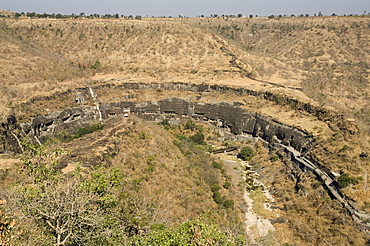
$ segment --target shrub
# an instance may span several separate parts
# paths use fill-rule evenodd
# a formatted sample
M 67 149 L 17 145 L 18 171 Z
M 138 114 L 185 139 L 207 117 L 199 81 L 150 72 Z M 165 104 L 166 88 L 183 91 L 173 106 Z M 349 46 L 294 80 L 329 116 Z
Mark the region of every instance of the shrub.
M 74 136 L 76 137 L 74 138 L 79 138 L 85 135 L 92 133 L 96 131 L 101 130 L 105 127 L 103 126 L 105 125 L 99 123 L 95 124 L 89 127 L 84 127 L 80 128 Z
M 90 69 L 92 69 L 96 70 L 100 68 L 101 66 L 101 64 L 99 60 L 96 60 L 94 64 L 90 66 Z
M 227 181 L 226 181 L 223 186 L 225 189 L 229 189 L 231 187 L 231 183 Z
M 131 241 L 131 245 L 223 245 L 227 246 L 238 245 L 245 245 L 246 241 L 244 237 L 234 235 L 234 234 L 222 231 L 217 224 L 210 220 L 201 216 L 197 219 L 183 222 L 178 228 L 169 228 L 165 226 L 159 225 L 158 228 L 152 228 L 149 234 L 134 237 Z
M 223 168 L 222 167 L 222 164 L 215 161 L 213 161 L 212 164 L 213 167 L 219 169 Z
M 249 161 L 254 157 L 256 153 L 255 152 L 251 147 L 247 146 L 246 146 L 242 148 L 239 153 L 237 157 L 243 159 L 245 161 Z
M 147 161 L 148 169 L 147 169 L 149 173 L 152 173 L 154 170 L 155 165 L 154 158 L 153 156 L 148 156 Z
M 162 120 L 160 123 L 157 124 L 165 126 L 170 126 L 169 120 L 167 119 Z
M 211 189 L 213 193 L 214 192 L 220 190 L 221 188 L 218 183 L 215 183 L 211 185 Z
M 196 127 L 196 125 L 190 118 L 185 125 L 186 126 L 184 126 L 186 130 L 194 130 Z
M 349 149 L 351 148 L 347 145 L 345 145 L 338 151 L 340 152 L 344 152 L 348 150 Z
M 275 154 L 271 156 L 270 159 L 273 163 L 274 162 L 278 160 L 279 160 L 279 156 Z
M 206 144 L 204 140 L 205 139 L 204 135 L 200 132 L 198 132 L 192 136 L 189 137 L 189 139 L 195 143 L 200 145 L 204 145 Z
M 234 207 L 234 202 L 231 200 L 224 200 L 223 202 L 223 206 L 226 208 L 230 208 Z
M 274 101 L 278 104 L 280 105 L 283 104 L 284 99 L 283 96 L 284 95 L 279 94 L 275 94 L 274 97 Z
M 358 183 L 358 182 L 355 177 L 350 177 L 348 173 L 345 173 L 341 174 L 337 181 L 338 181 L 338 187 L 340 188 L 344 188 L 350 185 L 353 185 Z
M 221 193 L 217 190 L 213 192 L 213 196 L 212 196 L 214 201 L 219 205 L 221 205 L 219 206 L 223 205 L 224 201 L 222 195 L 221 197 Z
M 89 127 L 85 127 L 79 128 L 76 134 L 72 135 L 68 134 L 64 132 L 61 132 L 56 135 L 56 138 L 60 140 L 60 141 L 67 142 L 83 137 L 85 135 L 92 133 L 96 131 L 101 130 L 104 128 L 104 125 L 100 123 L 98 123 Z

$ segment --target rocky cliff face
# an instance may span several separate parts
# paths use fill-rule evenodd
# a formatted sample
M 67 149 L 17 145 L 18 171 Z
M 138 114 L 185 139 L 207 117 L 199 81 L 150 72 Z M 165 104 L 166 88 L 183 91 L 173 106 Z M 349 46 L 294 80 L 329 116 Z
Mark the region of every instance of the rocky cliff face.
M 22 150 L 21 149 L 18 142 L 17 136 L 15 132 L 19 132 L 19 127 L 17 123 L 16 119 L 14 115 L 11 115 L 7 117 L 6 121 L 0 124 L 0 153 L 9 152 L 7 151 L 15 152 L 19 152 Z
M 299 110 L 304 111 L 313 115 L 321 119 L 329 120 L 334 118 L 338 118 L 342 119 L 343 115 L 337 113 L 327 109 L 320 107 L 315 106 L 308 103 L 301 102 L 297 100 L 283 95 L 275 94 L 271 92 L 265 91 L 256 91 L 244 88 L 225 86 L 226 85 L 204 84 L 193 84 L 178 82 L 174 82 L 170 83 L 125 83 L 120 85 L 110 84 L 106 84 L 94 87 L 93 89 L 106 88 L 114 88 L 118 90 L 165 90 L 184 91 L 188 91 L 200 93 L 206 92 L 227 93 L 231 93 L 237 95 L 250 95 L 258 97 L 265 100 L 274 101 L 280 104 L 285 105 L 290 105 Z M 88 94 L 88 88 L 81 88 L 80 90 L 86 94 Z
M 87 106 L 80 106 L 82 107 L 68 108 L 61 111 L 57 111 L 45 116 L 41 115 L 36 116 L 28 123 L 24 123 L 20 125 L 23 133 L 29 136 L 29 137 L 33 143 L 42 143 L 49 137 L 59 132 L 65 132 L 69 134 L 73 134 L 77 132 L 79 128 L 87 126 L 93 122 L 99 119 L 99 114 L 96 108 Z
M 104 119 L 120 114 L 124 114 L 128 111 L 146 120 L 159 120 L 165 117 L 180 118 L 191 118 L 208 121 L 216 126 L 228 129 L 234 134 L 251 134 L 262 138 L 269 142 L 276 141 L 292 147 L 301 152 L 307 151 L 312 144 L 312 138 L 305 132 L 299 129 L 288 126 L 252 112 L 246 112 L 237 105 L 227 103 L 209 104 L 190 102 L 177 98 L 170 98 L 160 101 L 139 102 L 125 101 L 110 103 L 104 103 L 97 98 L 92 91 L 110 89 L 126 91 L 159 90 L 189 91 L 201 94 L 209 92 L 224 93 L 229 93 L 237 95 L 251 95 L 265 100 L 274 101 L 279 104 L 288 105 L 317 117 L 322 120 L 336 123 L 342 131 L 354 134 L 358 131 L 357 127 L 354 123 L 348 127 L 340 122 L 345 122 L 341 114 L 305 103 L 283 96 L 267 92 L 258 92 L 243 88 L 239 88 L 216 85 L 179 83 L 125 83 L 120 85 L 106 84 L 90 88 L 78 88 L 74 91 L 60 92 L 49 97 L 36 98 L 27 103 L 31 104 L 39 101 L 71 96 L 74 97 L 78 107 L 70 108 L 43 116 L 39 115 L 35 117 L 28 123 L 18 125 L 15 118 L 11 117 L 0 126 L 0 151 L 20 151 L 16 136 L 21 131 L 30 137 L 34 143 L 41 143 L 49 136 L 61 131 L 69 133 L 76 132 L 78 128 L 85 126 L 93 121 Z M 97 106 L 87 106 L 88 102 Z
M 100 109 L 104 118 L 118 114 L 124 114 L 124 110 L 130 109 L 130 113 L 147 120 L 160 120 L 164 118 L 173 118 L 177 119 L 188 118 L 192 118 L 196 120 L 206 121 L 217 127 L 225 128 L 235 135 L 246 134 L 252 134 L 253 136 L 260 137 L 269 142 L 275 141 L 294 148 L 300 152 L 304 152 L 308 151 L 312 144 L 312 137 L 305 132 L 296 128 L 288 126 L 258 114 L 251 112 L 247 112 L 236 105 L 225 103 L 212 104 L 208 103 L 188 102 L 179 98 L 170 98 L 160 101 L 154 101 L 136 104 L 132 102 L 123 102 L 117 103 L 101 104 Z
M 126 101 L 111 103 L 99 103 L 96 107 L 86 106 L 65 109 L 61 111 L 54 112 L 45 116 L 41 115 L 36 116 L 28 123 L 24 123 L 18 126 L 13 118 L 9 120 L 7 128 L 3 127 L 2 150 L 8 149 L 10 150 L 19 151 L 18 144 L 11 136 L 10 130 L 17 127 L 35 143 L 43 143 L 48 137 L 60 132 L 65 132 L 71 134 L 75 133 L 80 128 L 99 120 L 100 118 L 105 119 L 119 115 L 132 114 L 144 119 L 154 121 L 158 121 L 165 118 L 182 119 L 190 118 L 208 122 L 217 127 L 223 128 L 230 131 L 233 135 L 248 134 L 264 139 L 269 142 L 278 142 L 288 146 L 291 146 L 300 152 L 304 152 L 308 151 L 312 144 L 312 138 L 306 133 L 301 130 L 283 124 L 258 114 L 251 112 L 247 112 L 236 105 L 223 102 L 215 104 L 207 103 L 189 102 L 179 98 L 170 98 L 159 101 L 153 101 L 138 103 Z

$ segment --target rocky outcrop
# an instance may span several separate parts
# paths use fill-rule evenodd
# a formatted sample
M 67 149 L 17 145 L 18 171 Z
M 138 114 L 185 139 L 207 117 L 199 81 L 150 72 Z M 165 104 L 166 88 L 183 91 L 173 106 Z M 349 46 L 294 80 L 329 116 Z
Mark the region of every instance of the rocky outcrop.
M 17 123 L 16 117 L 13 115 L 9 115 L 6 120 L 6 122 L 1 123 L 0 126 L 0 153 L 11 152 L 21 152 L 21 148 L 18 137 L 17 138 L 16 132 L 20 131 L 19 130 L 19 127 Z
M 239 96 L 248 95 L 259 97 L 259 98 L 275 102 L 282 105 L 289 105 L 295 109 L 309 113 L 323 120 L 328 120 L 343 119 L 343 115 L 321 107 L 315 106 L 309 103 L 302 102 L 284 95 L 277 94 L 267 91 L 256 91 L 245 88 L 237 87 L 232 87 L 224 85 L 208 84 L 193 84 L 180 82 L 160 83 L 141 83 L 134 82 L 130 83 L 124 83 L 119 85 L 111 84 L 97 85 L 99 86 L 91 87 L 95 90 L 107 88 L 118 90 L 163 90 L 186 91 L 201 93 L 207 92 L 226 93 L 234 94 Z M 89 95 L 89 88 L 78 88 L 79 92 Z
M 146 120 L 157 121 L 167 118 L 180 119 L 193 119 L 208 122 L 216 127 L 223 128 L 235 135 L 248 134 L 264 139 L 265 141 L 283 143 L 284 145 L 291 146 L 299 152 L 304 152 L 308 151 L 312 144 L 312 137 L 305 132 L 296 128 L 288 126 L 258 114 L 251 112 L 247 112 L 239 106 L 224 102 L 216 104 L 206 103 L 191 102 L 178 98 L 170 98 L 159 101 L 151 101 L 139 103 L 135 103 L 130 101 L 125 101 L 113 103 L 100 103 L 97 107 L 85 106 L 65 109 L 61 111 L 57 111 L 47 115 L 39 115 L 35 117 L 28 123 L 24 123 L 19 126 L 23 133 L 27 135 L 33 143 L 42 143 L 49 137 L 54 135 L 59 132 L 65 132 L 71 134 L 75 133 L 80 128 L 99 120 L 100 118 L 105 119 L 119 115 L 123 115 L 128 112 Z M 17 151 L 17 144 L 6 130 L 2 142 L 7 142 L 7 146 L 14 146 Z M 15 122 L 9 122 L 10 125 L 16 125 Z
M 65 132 L 69 134 L 72 134 L 77 132 L 79 128 L 88 126 L 99 118 L 99 114 L 96 108 L 87 106 L 80 106 L 82 107 L 68 108 L 61 111 L 57 111 L 47 115 L 39 115 L 35 117 L 28 123 L 24 123 L 20 124 L 20 129 L 22 129 L 22 132 L 28 136 L 32 143 L 39 144 L 44 142 L 47 138 L 52 136 L 59 132 Z
M 311 137 L 306 133 L 298 129 L 291 127 L 254 113 L 243 111 L 240 107 L 226 103 L 216 104 L 204 104 L 175 99 L 137 103 L 126 101 L 106 104 L 98 101 L 91 93 L 92 91 L 110 89 L 126 91 L 141 90 L 164 90 L 189 91 L 202 94 L 209 92 L 234 94 L 239 96 L 250 95 L 285 105 L 289 105 L 295 109 L 307 112 L 322 120 L 338 123 L 338 127 L 344 132 L 355 134 L 358 130 L 354 122 L 350 124 L 343 124 L 343 116 L 335 112 L 306 103 L 281 95 L 274 94 L 270 92 L 260 92 L 242 88 L 205 84 L 193 84 L 177 82 L 171 83 L 126 83 L 118 85 L 112 84 L 106 84 L 93 87 L 79 88 L 73 91 L 59 92 L 51 96 L 35 98 L 25 104 L 31 104 L 41 100 L 50 100 L 62 97 L 74 97 L 76 102 L 80 107 L 67 109 L 44 116 L 37 116 L 33 118 L 31 123 L 12 127 L 21 129 L 36 142 L 42 142 L 47 137 L 59 131 L 72 132 L 91 121 L 110 117 L 119 114 L 123 114 L 127 108 L 143 119 L 152 120 L 160 119 L 160 115 L 178 118 L 191 117 L 195 119 L 208 121 L 218 126 L 227 128 L 234 134 L 240 134 L 245 133 L 259 136 L 267 141 L 278 141 L 288 146 L 292 146 L 299 151 L 307 151 L 311 145 Z M 5 128 L 10 125 L 6 123 L 1 129 L 0 150 L 4 151 L 19 148 L 14 146 L 16 141 Z M 94 98 L 95 107 L 85 106 Z
M 303 111 L 315 116 L 321 120 L 333 123 L 338 126 L 341 131 L 351 134 L 359 133 L 355 122 L 345 121 L 343 115 L 336 112 L 296 100 L 283 95 L 276 94 L 269 92 L 255 91 L 244 88 L 232 87 L 222 85 L 200 84 L 195 84 L 176 82 L 169 83 L 124 83 L 119 85 L 107 83 L 93 87 L 78 88 L 74 91 L 70 90 L 63 92 L 59 92 L 50 96 L 35 98 L 25 104 L 31 104 L 38 101 L 48 100 L 65 97 L 75 97 L 75 102 L 81 105 L 85 105 L 92 101 L 98 108 L 102 118 L 106 118 L 113 115 L 121 113 L 123 108 L 128 108 L 133 109 L 138 116 L 148 120 L 154 119 L 158 113 L 165 114 L 175 114 L 182 117 L 189 116 L 198 119 L 205 119 L 218 120 L 219 124 L 224 124 L 224 127 L 231 127 L 232 132 L 238 134 L 244 132 L 264 137 L 269 142 L 275 137 L 280 140 L 285 144 L 295 146 L 301 150 L 308 149 L 300 143 L 307 136 L 297 129 L 292 134 L 290 138 L 286 132 L 292 131 L 290 127 L 274 121 L 270 119 L 265 120 L 262 116 L 251 116 L 253 113 L 242 112 L 238 109 L 229 107 L 230 111 L 227 115 L 226 111 L 218 112 L 218 108 L 222 108 L 222 105 L 204 105 L 192 103 L 197 106 L 194 109 L 188 106 L 189 102 L 172 100 L 170 103 L 162 102 L 145 102 L 138 104 L 127 101 L 112 103 L 108 105 L 103 103 L 97 104 L 98 100 L 90 92 L 108 89 L 113 90 L 131 91 L 144 90 L 164 90 L 189 91 L 201 94 L 209 92 L 218 93 L 231 93 L 239 96 L 250 95 L 266 100 L 273 101 L 282 105 L 288 105 L 298 110 Z M 35 123 L 30 127 L 34 129 L 46 127 L 50 122 L 45 122 L 42 126 L 34 119 Z M 258 123 L 254 122 L 258 117 Z M 270 121 L 275 123 L 270 125 Z M 60 124 L 60 121 L 54 121 Z
M 308 151 L 312 144 L 312 137 L 305 132 L 296 128 L 288 126 L 253 112 L 247 112 L 238 106 L 224 102 L 216 104 L 207 103 L 189 102 L 179 98 L 169 98 L 164 100 L 141 103 L 126 102 L 101 104 L 99 108 L 102 112 L 104 118 L 118 114 L 123 114 L 125 109 L 130 109 L 130 113 L 147 120 L 160 120 L 164 118 L 174 118 L 178 119 L 187 118 L 192 118 L 196 120 L 206 121 L 217 127 L 225 128 L 235 135 L 246 134 L 250 134 L 254 136 L 259 137 L 269 142 L 275 141 L 294 148 L 298 151 L 303 152 Z

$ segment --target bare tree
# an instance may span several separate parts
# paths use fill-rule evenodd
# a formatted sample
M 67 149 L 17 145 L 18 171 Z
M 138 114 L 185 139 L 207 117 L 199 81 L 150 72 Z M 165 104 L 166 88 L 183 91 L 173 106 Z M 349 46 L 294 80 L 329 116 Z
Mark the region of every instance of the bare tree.
M 67 179 L 60 179 L 52 183 L 46 182 L 40 183 L 35 186 L 30 186 L 24 187 L 17 192 L 15 196 L 15 201 L 23 216 L 31 218 L 39 225 L 47 229 L 54 238 L 54 246 L 66 245 L 72 242 L 81 245 L 93 241 L 99 241 L 101 237 L 109 238 L 109 227 L 105 221 L 112 219 L 112 214 L 107 214 L 107 207 L 99 194 L 96 194 L 83 187 L 84 182 L 77 177 Z M 113 222 L 117 229 L 118 218 Z
M 129 226 L 133 227 L 123 219 L 123 212 L 121 206 L 118 206 L 119 194 L 117 187 L 120 187 L 122 178 L 118 169 L 98 168 L 87 173 L 82 174 L 79 169 L 68 175 L 49 173 L 50 166 L 40 165 L 39 159 L 26 159 L 24 163 L 31 167 L 32 172 L 24 172 L 29 174 L 47 173 L 50 178 L 35 179 L 27 184 L 23 183 L 8 196 L 7 209 L 7 214 L 12 214 L 19 229 L 14 230 L 13 241 L 11 245 L 25 245 L 26 238 L 38 236 L 32 240 L 37 241 L 43 245 L 117 245 L 125 239 L 125 229 Z M 35 228 L 26 231 L 24 228 L 31 225 Z

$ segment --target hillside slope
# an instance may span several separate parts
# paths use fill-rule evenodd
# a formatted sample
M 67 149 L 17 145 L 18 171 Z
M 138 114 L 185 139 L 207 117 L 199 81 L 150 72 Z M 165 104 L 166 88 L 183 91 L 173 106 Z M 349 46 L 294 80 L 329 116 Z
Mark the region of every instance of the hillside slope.
M 281 62 L 274 67 L 274 72 L 283 75 L 288 66 L 298 71 L 301 75 L 301 85 L 305 94 L 324 105 L 339 108 L 343 111 L 351 111 L 364 119 L 368 120 L 369 103 L 370 65 L 370 17 L 358 17 L 354 18 L 348 17 L 318 17 L 316 18 L 277 18 L 269 20 L 261 18 L 245 19 L 237 19 L 202 21 L 191 21 L 190 24 L 219 35 L 238 47 L 247 53 Z
M 125 20 L 80 20 L 24 19 L 16 21 L 8 19 L 0 23 L 1 61 L 0 80 L 7 103 L 13 99 L 25 97 L 26 91 L 33 90 L 40 93 L 44 90 L 58 89 L 72 83 L 71 80 L 90 77 L 95 74 L 113 76 L 129 79 L 136 78 L 159 81 L 207 82 L 218 81 L 243 85 L 255 84 L 256 89 L 280 90 L 283 94 L 295 95 L 302 98 L 308 96 L 322 105 L 339 109 L 368 122 L 370 116 L 368 106 L 370 61 L 368 44 L 370 40 L 370 18 L 353 17 L 321 18 L 285 18 L 268 20 L 263 18 L 228 18 L 161 19 Z M 293 92 L 287 88 L 302 88 L 304 94 L 299 91 Z M 275 84 L 282 87 L 270 86 Z
M 192 27 L 184 22 L 174 19 L 163 20 L 151 19 L 139 21 L 135 20 L 48 20 L 22 20 L 16 21 L 8 20 L 1 22 L 1 60 L 0 81 L 3 86 L 2 95 L 3 105 L 30 98 L 29 92 L 40 95 L 53 90 L 62 90 L 75 87 L 89 82 L 78 80 L 96 75 L 100 78 L 118 77 L 125 80 L 140 78 L 146 81 L 223 82 L 238 84 L 251 84 L 257 89 L 283 89 L 278 87 L 248 78 L 249 73 L 255 78 L 264 80 L 268 78 L 264 71 L 268 71 L 268 77 L 274 75 L 275 83 L 287 86 L 299 87 L 298 75 L 289 68 L 285 68 L 285 79 L 273 70 L 278 61 L 274 61 L 246 53 L 219 37 L 202 29 Z M 265 67 L 260 71 L 259 66 Z M 293 91 L 291 95 L 298 93 Z
M 118 102 L 125 100 L 140 103 L 174 97 L 186 98 L 203 103 L 228 102 L 304 131 L 314 138 L 314 146 L 307 156 L 325 170 L 345 173 L 349 184 L 340 191 L 360 210 L 370 213 L 369 171 L 370 147 L 368 126 L 370 121 L 369 84 L 369 56 L 370 18 L 286 18 L 269 20 L 264 18 L 189 18 L 145 18 L 141 20 L 103 20 L 3 19 L 0 25 L 0 122 L 6 122 L 10 113 L 23 123 L 31 117 L 70 107 L 85 105 L 96 106 L 98 102 Z M 185 141 L 194 132 L 185 130 L 184 124 L 174 128 L 149 124 L 137 119 L 131 121 L 112 119 L 103 130 L 66 143 L 56 143 L 68 153 L 61 161 L 59 167 L 71 170 L 80 164 L 85 167 L 100 164 L 116 167 L 126 174 L 122 193 L 133 194 L 127 208 L 131 220 L 144 227 L 152 223 L 175 225 L 209 210 L 214 210 L 213 217 L 226 228 L 240 234 L 240 219 L 243 208 L 241 200 L 233 209 L 226 210 L 217 206 L 212 193 L 212 182 L 226 182 L 228 176 L 214 168 L 204 146 L 193 146 Z M 356 243 L 363 246 L 369 236 L 360 231 L 350 217 L 336 200 L 332 200 L 313 176 L 294 173 L 285 157 L 248 142 L 258 153 L 253 163 L 263 174 L 261 178 L 276 196 L 282 219 L 276 226 L 279 242 L 297 242 L 302 245 L 322 243 L 326 245 Z M 120 85 L 126 83 L 179 82 L 231 86 L 226 90 L 205 91 L 174 89 L 126 89 Z M 239 199 L 238 185 L 233 183 L 233 189 L 220 188 L 225 198 Z M 74 100 L 80 90 L 90 91 L 89 97 L 81 105 Z M 249 93 L 237 94 L 238 88 L 245 88 Z M 207 132 L 211 140 L 217 133 Z M 7 169 L 10 165 L 10 158 L 5 161 Z M 154 210 L 138 211 L 151 206 Z

